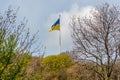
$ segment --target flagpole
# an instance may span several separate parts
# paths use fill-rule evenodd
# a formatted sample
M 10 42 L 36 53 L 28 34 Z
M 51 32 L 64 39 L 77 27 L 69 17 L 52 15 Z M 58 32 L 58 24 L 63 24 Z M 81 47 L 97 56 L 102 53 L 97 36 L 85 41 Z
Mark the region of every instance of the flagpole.
M 59 51 L 61 54 L 61 31 L 59 31 Z
M 61 54 L 61 27 L 60 25 L 59 36 L 59 51 Z M 59 20 L 61 16 L 62 15 L 59 15 Z

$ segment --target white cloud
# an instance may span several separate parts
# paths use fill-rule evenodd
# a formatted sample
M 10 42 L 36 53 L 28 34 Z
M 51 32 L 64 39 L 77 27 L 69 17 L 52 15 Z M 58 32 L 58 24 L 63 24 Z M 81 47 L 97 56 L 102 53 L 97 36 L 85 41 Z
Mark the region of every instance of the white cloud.
M 93 8 L 92 6 L 88 6 L 83 8 L 80 8 L 77 4 L 73 4 L 75 5 L 72 5 L 71 9 L 69 11 L 65 11 L 61 13 L 60 12 L 61 16 L 61 35 L 62 39 L 61 37 L 62 43 L 62 51 L 64 51 L 69 50 L 73 48 L 73 45 L 71 35 L 71 30 L 69 29 L 71 29 L 69 25 L 69 23 L 71 19 L 72 16 L 78 16 L 76 17 L 83 16 L 89 16 L 90 15 L 89 11 Z M 48 34 L 50 35 L 48 37 L 47 42 L 44 42 L 47 44 L 47 48 L 50 50 L 55 50 L 59 52 L 59 43 L 58 39 L 59 35 L 57 31 L 54 31 Z M 54 22 L 57 18 L 57 17 L 59 14 L 53 14 L 53 16 L 52 14 L 48 20 L 48 23 L 46 24 L 51 24 L 51 22 L 54 23 Z

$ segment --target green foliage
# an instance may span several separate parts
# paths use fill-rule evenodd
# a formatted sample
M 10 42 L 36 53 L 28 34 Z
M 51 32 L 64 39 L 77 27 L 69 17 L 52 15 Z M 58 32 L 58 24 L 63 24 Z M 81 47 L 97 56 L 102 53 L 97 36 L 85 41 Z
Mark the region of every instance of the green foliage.
M 18 46 L 17 42 L 18 40 L 16 39 L 16 35 L 13 34 L 8 36 L 7 38 L 3 37 L 5 38 L 2 37 L 6 35 L 5 32 L 6 31 L 1 31 L 0 33 L 2 33 L 0 40 L 1 41 L 0 46 L 0 78 L 3 79 L 8 80 L 12 80 L 16 78 L 16 76 L 23 74 L 23 69 L 25 69 L 26 64 L 27 65 L 29 58 L 30 60 L 30 55 L 28 53 L 20 54 L 19 53 L 16 48 Z
M 72 65 L 72 59 L 66 54 L 62 54 L 58 55 L 53 55 L 45 57 L 42 61 L 43 65 L 48 67 L 49 70 L 58 71 L 62 69 L 62 68 L 66 68 Z
M 48 56 L 44 58 L 43 58 L 42 62 L 43 66 L 43 72 L 42 79 L 44 80 L 48 79 L 53 80 L 66 80 L 67 76 L 66 73 L 66 69 L 72 65 L 73 64 L 72 60 L 70 56 L 66 54 L 60 54 L 58 55 L 54 55 Z
M 26 69 L 28 65 L 30 62 L 32 56 L 31 55 L 32 53 L 31 52 L 33 49 L 35 52 L 34 47 L 31 51 L 31 48 L 33 45 L 33 43 L 36 37 L 36 35 L 33 35 L 31 38 L 29 35 L 29 30 L 28 32 L 25 28 L 26 21 L 25 23 L 24 21 L 18 24 L 16 21 L 16 14 L 13 10 L 9 9 L 8 9 L 4 15 L 0 14 L 0 79 L 5 80 L 20 80 L 25 79 L 25 78 L 27 74 Z

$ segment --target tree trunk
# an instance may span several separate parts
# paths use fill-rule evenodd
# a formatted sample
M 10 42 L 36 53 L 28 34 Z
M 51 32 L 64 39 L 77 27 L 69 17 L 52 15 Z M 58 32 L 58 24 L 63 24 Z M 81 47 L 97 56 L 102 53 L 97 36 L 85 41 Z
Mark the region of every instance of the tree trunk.
M 108 75 L 107 80 L 110 80 L 110 77 Z

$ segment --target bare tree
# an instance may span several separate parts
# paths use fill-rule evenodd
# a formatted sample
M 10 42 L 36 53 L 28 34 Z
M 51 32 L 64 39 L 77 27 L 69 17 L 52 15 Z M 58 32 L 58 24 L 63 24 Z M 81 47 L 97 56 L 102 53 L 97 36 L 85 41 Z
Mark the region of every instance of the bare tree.
M 75 45 L 75 50 L 78 54 L 77 55 L 82 57 L 82 59 L 90 61 L 96 64 L 94 66 L 93 64 L 93 69 L 96 73 L 98 77 L 102 80 L 110 80 L 111 75 L 115 65 L 116 61 L 119 57 L 120 52 L 119 49 L 120 51 L 119 45 L 120 47 L 120 11 L 118 7 L 119 6 L 110 6 L 110 5 L 106 3 L 101 6 L 94 8 L 96 9 L 91 10 L 91 16 L 89 18 L 85 17 L 73 17 L 72 20 L 71 24 L 70 24 L 72 28 L 72 35 L 73 41 Z

